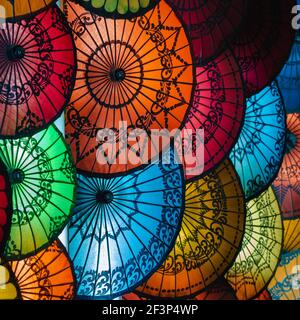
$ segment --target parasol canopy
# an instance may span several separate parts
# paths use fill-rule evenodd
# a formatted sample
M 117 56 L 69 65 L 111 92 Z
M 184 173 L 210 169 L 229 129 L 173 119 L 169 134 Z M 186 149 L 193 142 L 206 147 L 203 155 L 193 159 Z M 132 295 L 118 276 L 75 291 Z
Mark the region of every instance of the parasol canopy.
M 215 57 L 225 48 L 228 41 L 234 34 L 238 28 L 245 12 L 245 0 L 216 0 L 212 1 L 208 0 L 201 1 L 197 0 L 166 0 L 173 7 L 175 11 L 185 24 L 192 43 L 195 59 L 198 64 L 202 64 Z
M 70 151 L 66 144 L 64 139 L 61 134 L 55 126 L 51 126 L 31 137 L 16 139 L 8 139 L 0 140 L 0 158 L 7 168 L 12 190 L 12 205 L 13 209 L 12 222 L 9 237 L 5 250 L 5 256 L 9 259 L 18 259 L 35 253 L 42 248 L 49 245 L 60 233 L 66 224 L 71 213 L 75 192 L 75 170 Z
M 193 136 L 200 138 L 201 143 L 205 145 L 202 153 L 203 159 L 196 168 L 185 164 L 185 173 L 187 178 L 192 178 L 196 175 L 204 174 L 209 170 L 217 166 L 228 154 L 233 147 L 237 140 L 244 121 L 245 104 L 244 87 L 240 69 L 235 59 L 230 50 L 227 50 L 217 58 L 201 67 L 197 67 L 196 72 L 196 85 L 193 97 L 192 105 L 186 121 L 184 129 L 192 131 L 188 140 Z M 193 149 L 193 156 L 199 157 Z M 188 143 L 186 143 L 185 147 L 188 147 Z M 203 137 L 197 136 L 203 134 Z
M 300 218 L 300 169 L 299 165 L 300 161 L 300 114 L 289 114 L 287 117 L 287 133 L 286 138 L 285 153 L 282 165 L 276 179 L 273 184 L 274 189 L 281 206 L 284 219 L 289 219 Z
M 255 298 L 265 289 L 275 272 L 280 259 L 283 240 L 283 232 L 280 208 L 274 193 L 271 187 L 269 189 L 256 198 L 247 203 L 247 215 L 245 232 L 241 249 L 234 263 L 226 274 L 226 278 L 235 291 L 239 300 L 249 300 Z
M 281 165 L 285 150 L 286 122 L 286 118 L 285 111 L 281 96 L 276 81 L 275 82 L 247 100 L 247 105 L 245 119 L 241 134 L 236 144 L 230 154 L 231 159 L 241 179 L 247 201 L 258 195 L 267 188 L 268 188 L 275 178 Z
M 272 300 L 272 298 L 269 292 L 267 291 L 269 290 L 265 290 L 260 294 L 259 295 L 256 299 L 253 300 L 264 301 L 268 301 Z
M 74 85 L 75 69 L 75 56 L 72 35 L 64 16 L 56 5 L 38 14 L 16 22 L 0 22 L 0 137 L 12 137 L 29 136 L 43 129 L 60 116 L 70 97 Z M 45 1 L 33 1 L 43 3 Z M 29 1 L 22 1 L 23 4 Z
M 5 19 L 12 20 L 24 18 L 30 17 L 34 14 L 39 12 L 43 10 L 55 2 L 57 2 L 53 0 L 1 0 L 0 4 L 2 7 L 0 11 L 0 18 L 1 20 Z
M 70 300 L 74 298 L 75 290 L 75 278 L 73 273 L 72 264 L 64 247 L 59 240 L 56 240 L 47 248 L 35 255 L 19 261 L 10 261 L 8 265 L 12 272 L 14 281 L 13 282 L 19 293 L 20 299 L 25 300 Z
M 146 160 L 156 156 L 163 148 L 161 144 L 153 148 L 153 152 L 145 157 L 145 150 L 153 145 L 150 130 L 165 130 L 182 129 L 192 96 L 194 74 L 190 45 L 182 25 L 173 11 L 164 0 L 144 15 L 130 20 L 114 20 L 94 15 L 72 1 L 67 0 L 65 7 L 65 12 L 69 23 L 73 31 L 77 50 L 78 66 L 75 88 L 66 115 L 66 138 L 72 149 L 77 169 L 85 173 L 92 172 L 96 174 L 113 174 L 127 172 L 141 166 L 145 162 L 119 161 L 125 155 L 126 159 L 139 153 L 141 158 L 146 157 Z M 109 131 L 109 140 L 117 143 L 116 150 L 110 162 L 105 156 L 103 162 L 99 162 L 99 152 L 107 140 L 99 138 L 99 132 L 104 130 Z M 149 141 L 144 144 L 133 134 L 138 129 L 143 130 Z M 138 147 L 132 148 L 134 144 Z
M 300 249 L 292 252 L 283 254 L 279 265 L 277 269 L 274 277 L 268 286 L 268 290 L 271 295 L 273 300 L 300 300 L 299 273 L 300 275 Z
M 277 78 L 278 83 L 283 96 L 284 101 L 287 112 L 290 113 L 300 112 L 300 34 L 299 30 L 296 34 L 296 37 L 288 60 Z
M 4 262 L 0 260 L 0 301 L 3 300 L 13 300 L 18 298 L 18 290 L 13 281 L 13 275 L 9 268 L 8 269 Z
M 174 247 L 162 265 L 147 281 L 135 290 L 142 295 L 153 298 L 193 298 L 224 274 L 233 262 L 239 250 L 243 235 L 245 219 L 245 204 L 241 186 L 237 175 L 230 161 L 226 160 L 215 169 L 202 178 L 186 184 L 185 201 L 185 208 L 182 225 Z
M 184 188 L 184 182 L 182 166 L 175 164 L 174 153 L 171 151 L 171 160 L 169 164 L 162 162 L 153 163 L 131 174 L 115 177 L 100 178 L 78 174 L 78 192 L 76 205 L 71 221 L 69 231 L 69 252 L 74 265 L 78 285 L 77 298 L 82 299 L 111 299 L 131 291 L 154 272 L 164 260 L 173 245 L 179 230 L 182 218 L 184 202 L 183 198 Z
M 241 67 L 246 84 L 247 92 L 248 97 L 259 92 L 275 78 L 281 70 L 289 56 L 295 33 L 292 28 L 292 9 L 295 4 L 294 0 L 252 0 L 247 2 L 247 8 L 243 23 L 231 45 L 238 60 Z
M 289 252 L 300 249 L 300 218 L 296 218 L 298 219 L 283 220 L 284 232 L 284 243 L 283 247 L 284 251 Z
M 113 19 L 120 18 L 130 18 L 134 16 L 140 15 L 144 13 L 154 6 L 160 1 L 156 0 L 76 0 L 76 2 L 80 4 L 90 11 L 97 14 L 105 16 L 115 18 Z
M 1 160 L 0 161 L 0 256 L 2 255 L 6 242 L 9 233 L 12 213 L 11 202 L 11 187 L 6 169 L 6 168 Z

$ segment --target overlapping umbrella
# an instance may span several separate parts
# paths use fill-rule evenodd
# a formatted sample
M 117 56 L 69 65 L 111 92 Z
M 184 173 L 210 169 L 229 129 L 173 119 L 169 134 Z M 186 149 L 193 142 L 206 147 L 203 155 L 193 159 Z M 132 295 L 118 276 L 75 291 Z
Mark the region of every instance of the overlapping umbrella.
M 247 93 L 250 96 L 261 91 L 267 85 L 272 81 L 281 70 L 289 56 L 291 47 L 294 40 L 294 32 L 291 22 L 293 18 L 292 11 L 294 4 L 294 0 L 253 0 L 246 2 L 248 3 L 245 17 L 243 21 L 243 25 L 239 30 L 235 39 L 231 45 L 242 69 L 243 75 L 246 83 Z
M 11 187 L 6 169 L 2 161 L 0 159 L 0 256 L 2 255 L 10 228 L 11 218 L 12 213 L 11 202 Z
M 104 174 L 123 173 L 141 166 L 141 162 L 134 163 L 130 161 L 123 163 L 120 159 L 125 155 L 126 159 L 139 153 L 141 158 L 145 157 L 145 152 L 151 144 L 152 151 L 146 159 L 156 155 L 162 150 L 162 146 L 155 146 L 150 136 L 145 148 L 143 143 L 134 134 L 135 129 L 145 130 L 147 139 L 151 129 L 166 130 L 181 129 L 183 125 L 192 95 L 193 83 L 193 72 L 191 52 L 189 42 L 183 27 L 173 11 L 164 1 L 160 1 L 158 5 L 141 17 L 129 20 L 113 20 L 94 15 L 72 1 L 68 0 L 65 6 L 66 15 L 74 34 L 77 51 L 78 63 L 78 69 L 75 87 L 67 112 L 66 134 L 67 140 L 71 147 L 77 168 L 82 171 Z M 99 133 L 104 129 L 109 131 L 109 139 L 117 143 L 116 152 L 110 160 L 103 156 L 103 162 L 99 161 L 99 152 L 107 140 L 99 138 Z M 133 136 L 131 143 L 129 138 L 125 140 L 129 135 Z M 135 149 L 131 148 L 134 143 L 138 145 Z
M 153 298 L 193 298 L 225 273 L 233 262 L 239 250 L 244 231 L 245 215 L 245 204 L 241 186 L 237 175 L 230 161 L 226 160 L 203 178 L 187 184 L 185 196 L 185 208 L 182 225 L 174 247 L 161 267 L 142 285 L 135 290 L 141 294 Z
M 99 178 L 91 176 L 78 175 L 78 190 L 77 201 L 71 221 L 69 231 L 69 252 L 74 265 L 78 286 L 77 296 L 82 299 L 107 299 L 116 297 L 131 291 L 154 272 L 164 260 L 173 245 L 181 224 L 184 202 L 184 183 L 182 166 L 175 164 L 174 154 L 172 151 L 170 164 L 158 162 L 147 166 L 143 169 L 127 175 L 116 177 Z
M 295 219 L 283 220 L 284 232 L 284 242 L 283 249 L 288 252 L 289 252 L 300 249 L 300 222 L 298 217 L 297 219 Z
M 4 262 L 0 260 L 0 300 L 13 300 L 18 298 L 19 297 L 18 290 L 14 283 L 13 282 L 13 275 L 9 268 L 8 269 Z
M 300 249 L 292 252 L 288 253 L 282 255 L 280 263 L 277 269 L 274 277 L 268 286 L 268 290 L 273 300 L 300 300 L 299 273 L 300 275 Z
M 241 179 L 246 198 L 248 200 L 258 195 L 268 187 L 276 177 L 281 165 L 285 150 L 286 126 L 285 120 L 286 120 L 284 105 L 276 81 L 275 82 L 247 100 L 247 106 L 245 119 L 241 134 L 236 144 L 230 154 L 231 159 Z
M 26 18 L 46 8 L 55 2 L 54 0 L 40 0 L 42 1 L 36 0 L 1 0 L 1 5 L 3 9 L 4 10 L 0 10 L 0 19 L 12 20 L 24 18 Z
M 70 261 L 66 250 L 59 240 L 56 240 L 47 248 L 35 255 L 19 261 L 11 261 L 8 265 L 13 275 L 13 284 L 18 290 L 20 299 L 25 300 L 70 300 L 74 298 L 75 292 L 75 277 L 73 273 L 72 262 Z
M 171 4 L 175 11 L 185 24 L 191 40 L 194 54 L 197 63 L 202 64 L 215 57 L 225 48 L 228 41 L 234 34 L 238 28 L 240 24 L 246 8 L 246 1 L 242 0 L 219 0 L 209 1 L 187 0 L 167 0 L 167 2 Z
M 55 120 L 61 114 L 69 99 L 74 85 L 75 67 L 75 54 L 71 32 L 64 17 L 59 8 L 55 5 L 37 15 L 15 22 L 4 22 L 0 24 L 0 137 L 12 137 L 29 136 L 44 128 Z M 24 1 L 21 3 L 29 3 L 34 1 Z
M 280 208 L 275 195 L 271 187 L 269 189 L 256 198 L 247 203 L 247 215 L 245 232 L 241 249 L 235 261 L 227 273 L 226 278 L 235 291 L 239 300 L 249 300 L 254 298 L 260 294 L 267 286 L 274 274 L 280 259 L 281 252 L 283 241 L 283 232 Z
M 192 178 L 196 175 L 204 174 L 209 170 L 217 166 L 228 154 L 233 147 L 237 140 L 243 123 L 245 110 L 245 103 L 244 88 L 240 70 L 235 59 L 230 50 L 227 50 L 214 60 L 201 67 L 197 67 L 196 72 L 196 87 L 194 92 L 192 106 L 189 112 L 184 129 L 192 131 L 183 146 L 188 150 L 188 146 L 192 140 L 192 137 L 198 137 L 201 147 L 204 143 L 204 149 L 199 156 L 194 148 L 196 144 L 192 147 L 194 157 L 200 158 L 202 155 L 203 159 L 196 165 L 189 165 L 185 162 L 185 173 L 187 178 Z
M 119 18 L 129 18 L 134 16 L 141 15 L 154 6 L 160 1 L 156 0 L 95 0 L 76 0 L 76 2 L 80 4 L 90 11 L 98 14 L 114 18 L 114 19 Z
M 60 233 L 66 224 L 71 213 L 75 192 L 75 170 L 70 151 L 65 142 L 61 134 L 56 127 L 53 125 L 48 128 L 31 137 L 16 139 L 8 139 L 0 140 L 0 158 L 7 168 L 12 190 L 12 205 L 13 209 L 12 222 L 9 238 L 5 250 L 5 257 L 11 259 L 20 259 L 25 256 L 32 255 L 43 247 L 48 246 Z

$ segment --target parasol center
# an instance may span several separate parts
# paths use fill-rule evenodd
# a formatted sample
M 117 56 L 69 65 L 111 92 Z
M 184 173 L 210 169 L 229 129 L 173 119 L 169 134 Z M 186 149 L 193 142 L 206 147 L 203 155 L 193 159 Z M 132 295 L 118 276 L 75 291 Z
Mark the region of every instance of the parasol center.
M 126 76 L 125 70 L 120 68 L 115 69 L 111 70 L 110 75 L 111 80 L 115 82 L 120 82 L 124 80 Z
M 99 191 L 96 196 L 96 199 L 98 203 L 104 204 L 108 204 L 112 202 L 114 198 L 113 194 L 112 192 L 107 190 L 102 190 L 104 191 Z
M 296 135 L 289 130 L 287 130 L 286 143 L 286 153 L 289 153 L 296 147 L 297 143 L 297 139 Z
M 16 46 L 11 46 L 7 48 L 7 56 L 10 61 L 17 61 L 23 59 L 25 56 L 25 49 L 22 47 L 18 45 L 14 45 Z
M 13 170 L 10 174 L 10 182 L 13 184 L 19 184 L 23 182 L 25 178 L 25 175 L 23 171 L 19 169 L 17 169 Z

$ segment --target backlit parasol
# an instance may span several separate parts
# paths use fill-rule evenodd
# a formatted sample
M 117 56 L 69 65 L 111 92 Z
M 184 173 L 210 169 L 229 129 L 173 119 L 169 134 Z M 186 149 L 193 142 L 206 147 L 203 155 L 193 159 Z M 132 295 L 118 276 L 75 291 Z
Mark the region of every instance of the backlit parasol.
M 70 300 L 74 298 L 75 290 L 75 277 L 73 274 L 72 264 L 65 249 L 58 239 L 52 245 L 35 255 L 20 261 L 11 261 L 9 265 L 14 277 L 14 281 L 13 281 L 19 292 L 20 298 L 23 300 Z
M 0 137 L 18 137 L 31 135 L 44 128 L 61 114 L 69 99 L 74 84 L 75 68 L 75 55 L 71 32 L 63 15 L 57 6 L 53 6 L 40 14 L 14 23 L 8 22 L 0 24 Z
M 241 134 L 236 145 L 231 152 L 230 157 L 240 177 L 246 197 L 248 200 L 256 196 L 266 189 L 275 179 L 281 165 L 284 154 L 285 146 L 286 126 L 285 119 L 286 119 L 284 106 L 281 97 L 277 84 L 274 81 L 270 86 L 265 88 L 258 94 L 253 96 L 247 100 L 247 106 L 245 119 Z
M 274 277 L 268 286 L 268 290 L 271 295 L 273 300 L 300 300 L 300 288 L 299 284 L 300 272 L 300 249 L 295 251 L 282 255 L 280 263 L 277 269 Z
M 13 300 L 17 298 L 18 298 L 18 290 L 14 283 L 14 278 L 12 273 L 8 267 L 0 260 L 0 300 Z
M 71 213 L 75 191 L 75 171 L 70 151 L 67 146 L 61 134 L 56 127 L 53 125 L 48 128 L 29 138 L 11 139 L 0 140 L 0 158 L 6 166 L 8 171 L 12 190 L 12 201 L 13 211 L 12 224 L 8 241 L 5 250 L 5 257 L 11 259 L 19 259 L 25 256 L 32 255 L 43 247 L 48 246 L 60 233 L 63 229 Z
M 271 187 L 269 189 L 256 198 L 247 203 L 247 211 L 246 228 L 241 250 L 234 263 L 226 274 L 226 278 L 235 291 L 239 300 L 249 300 L 254 298 L 260 294 L 266 287 L 273 276 L 276 270 L 280 258 L 283 239 L 283 234 L 280 208 L 275 195 Z
M 192 41 L 193 49 L 196 60 L 200 64 L 204 63 L 218 54 L 224 49 L 227 42 L 237 30 L 240 24 L 245 11 L 245 0 L 206 0 L 202 1 L 196 0 L 166 0 L 172 6 L 179 17 L 181 17 L 185 24 Z
M 121 163 L 120 158 L 126 152 L 137 154 L 129 147 L 133 144 L 142 144 L 137 137 L 133 142 L 122 140 L 137 128 L 145 130 L 147 138 L 150 129 L 165 129 L 170 131 L 182 128 L 192 95 L 193 83 L 193 74 L 192 59 L 189 42 L 182 26 L 175 14 L 164 0 L 143 16 L 129 20 L 113 20 L 94 15 L 73 2 L 68 0 L 65 7 L 66 15 L 74 34 L 78 58 L 78 69 L 76 82 L 70 104 L 67 110 L 66 136 L 68 142 L 71 146 L 77 169 L 86 172 L 105 174 L 121 173 L 141 166 L 141 162 L 135 163 L 129 162 Z M 116 163 L 106 162 L 101 164 L 97 159 L 97 152 L 104 142 L 99 140 L 98 132 L 102 129 L 110 129 L 115 136 L 114 141 L 118 142 L 116 156 Z M 161 151 L 161 147 L 154 148 L 155 156 Z M 139 148 L 138 152 L 143 156 L 144 151 Z M 120 126 L 120 122 L 126 122 L 126 126 Z
M 289 252 L 300 249 L 300 218 L 295 219 L 283 220 L 284 232 L 284 244 L 283 249 L 288 252 Z
M 99 178 L 91 176 L 78 175 L 78 193 L 76 205 L 69 229 L 69 253 L 74 264 L 78 285 L 77 295 L 79 299 L 110 299 L 131 291 L 154 272 L 164 260 L 174 244 L 175 239 L 179 231 L 182 218 L 184 202 L 184 183 L 182 167 L 174 163 L 174 154 L 172 153 L 170 165 L 157 163 L 149 165 L 135 173 L 117 177 L 105 178 Z
M 206 172 L 220 163 L 225 158 L 232 148 L 238 137 L 244 120 L 245 102 L 243 82 L 240 70 L 230 50 L 227 50 L 214 60 L 201 67 L 197 67 L 196 72 L 196 87 L 194 92 L 193 103 L 187 118 L 185 129 L 192 131 L 192 136 L 200 139 L 202 144 L 204 141 L 203 160 L 194 168 L 186 164 L 186 178 L 193 178 L 193 175 L 199 175 Z M 193 156 L 196 156 L 195 151 L 193 148 Z M 197 133 L 199 129 L 205 131 Z M 199 135 L 203 134 L 202 140 Z
M 231 45 L 243 71 L 244 78 L 246 83 L 248 97 L 262 90 L 266 85 L 270 83 L 281 70 L 289 56 L 291 47 L 294 40 L 294 32 L 292 28 L 292 9 L 295 4 L 294 0 L 252 0 L 247 2 L 248 4 L 242 27 L 239 30 L 235 39 Z
M 160 1 L 156 0 L 75 0 L 80 4 L 90 11 L 102 15 L 114 18 L 114 19 L 119 18 L 129 18 L 135 16 L 140 15 L 144 13 L 154 6 Z
M 245 219 L 245 204 L 241 186 L 237 175 L 230 161 L 226 160 L 203 178 L 187 184 L 185 198 L 185 209 L 182 226 L 176 241 L 175 246 L 159 269 L 142 285 L 135 290 L 139 293 L 152 298 L 193 298 L 224 274 L 232 264 L 239 250 L 243 235 Z

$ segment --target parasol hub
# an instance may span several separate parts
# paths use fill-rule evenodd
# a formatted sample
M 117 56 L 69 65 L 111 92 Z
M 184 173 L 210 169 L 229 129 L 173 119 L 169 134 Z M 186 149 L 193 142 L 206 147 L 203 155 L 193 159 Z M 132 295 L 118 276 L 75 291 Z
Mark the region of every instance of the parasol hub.
M 107 190 L 101 190 L 103 191 L 99 191 L 96 195 L 96 199 L 98 203 L 104 204 L 108 204 L 112 202 L 114 198 L 113 193 L 111 191 Z
M 120 82 L 124 80 L 126 76 L 125 70 L 120 68 L 116 68 L 118 69 L 113 69 L 110 73 L 110 77 L 112 81 L 116 82 Z
M 17 61 L 23 59 L 25 56 L 25 49 L 22 47 L 18 45 L 13 45 L 15 46 L 9 46 L 7 49 L 7 58 L 11 61 Z
M 11 183 L 14 184 L 19 184 L 23 182 L 25 178 L 25 174 L 22 170 L 18 169 L 14 169 L 16 170 L 11 171 L 10 175 L 9 173 Z

